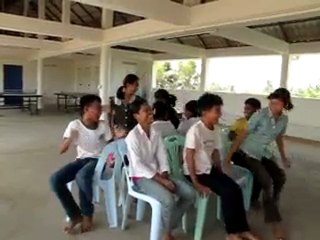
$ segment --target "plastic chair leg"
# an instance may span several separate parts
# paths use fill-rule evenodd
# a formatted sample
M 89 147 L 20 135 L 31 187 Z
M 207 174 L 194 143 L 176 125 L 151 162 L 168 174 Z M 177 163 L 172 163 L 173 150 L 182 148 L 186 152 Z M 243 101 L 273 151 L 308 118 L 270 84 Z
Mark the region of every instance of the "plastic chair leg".
M 128 216 L 130 211 L 131 205 L 133 198 L 133 197 L 128 194 L 127 195 L 125 203 L 125 206 L 123 206 L 123 211 L 122 222 L 121 229 L 124 230 L 127 228 L 128 222 Z
M 94 195 L 93 199 L 94 203 L 99 203 L 100 201 L 100 189 L 98 185 L 99 184 L 94 184 L 93 188 L 94 194 Z
M 116 197 L 115 188 L 110 185 L 112 184 L 104 184 L 101 186 L 104 192 L 105 204 L 106 212 L 108 221 L 110 228 L 114 228 L 118 227 L 118 221 L 117 202 Z
M 216 215 L 218 216 L 216 216 L 219 221 L 223 220 L 222 219 L 222 215 L 221 202 L 221 198 L 219 197 L 217 197 L 217 210 Z
M 142 221 L 144 217 L 146 205 L 146 204 L 147 203 L 142 200 L 138 199 L 136 211 L 136 220 L 138 221 Z
M 73 181 L 72 181 L 68 183 L 67 182 L 67 187 L 70 192 L 72 192 L 72 187 Z M 67 215 L 66 217 L 66 222 L 69 222 L 70 220 L 70 219 Z
M 160 240 L 161 236 L 161 225 L 162 227 L 161 218 L 161 204 L 159 203 L 155 203 L 151 205 L 152 209 L 151 229 L 150 232 L 150 240 Z
M 198 199 L 197 210 L 196 223 L 195 227 L 194 240 L 201 240 L 202 238 L 204 226 L 206 216 L 207 208 L 209 197 L 199 197 Z
M 189 233 L 188 219 L 188 215 L 186 212 L 183 216 L 182 221 L 182 227 L 183 231 L 185 234 Z

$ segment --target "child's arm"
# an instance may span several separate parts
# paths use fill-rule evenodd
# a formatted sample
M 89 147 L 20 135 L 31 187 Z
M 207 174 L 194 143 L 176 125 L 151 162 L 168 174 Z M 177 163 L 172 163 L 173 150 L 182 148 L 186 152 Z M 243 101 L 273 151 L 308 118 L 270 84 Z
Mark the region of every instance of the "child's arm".
M 62 143 L 60 147 L 60 154 L 64 154 L 66 151 L 67 153 L 67 151 L 74 140 L 77 139 L 78 135 L 78 131 L 73 129 L 72 131 L 71 129 L 71 132 L 70 137 L 66 137 L 64 138 Z

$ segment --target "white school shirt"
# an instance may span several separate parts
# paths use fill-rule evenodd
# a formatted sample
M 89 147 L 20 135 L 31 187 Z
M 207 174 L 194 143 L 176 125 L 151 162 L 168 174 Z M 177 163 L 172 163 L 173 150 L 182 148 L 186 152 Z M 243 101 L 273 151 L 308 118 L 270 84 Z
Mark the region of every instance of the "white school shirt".
M 160 133 L 163 138 L 167 137 L 168 136 L 177 134 L 177 132 L 174 126 L 171 122 L 172 121 L 167 121 L 157 120 L 153 122 L 152 126 L 154 130 Z
M 188 131 L 193 125 L 199 121 L 199 117 L 191 117 L 193 118 L 186 119 L 181 121 L 177 130 L 179 134 L 184 135 L 186 135 Z
M 200 120 L 191 127 L 188 132 L 186 136 L 184 152 L 183 156 L 184 160 L 183 169 L 185 175 L 189 175 L 189 172 L 187 164 L 186 156 L 187 148 L 191 149 L 195 149 L 195 171 L 197 175 L 204 174 L 209 174 L 211 170 L 212 166 L 212 154 L 216 148 L 217 150 L 221 149 L 220 129 L 216 125 L 213 130 L 208 129 L 201 120 Z
M 144 177 L 149 179 L 155 176 L 156 173 L 161 173 L 169 171 L 169 167 L 167 159 L 167 153 L 162 139 L 161 134 L 156 131 L 151 126 L 150 133 L 150 139 L 145 132 L 138 123 L 129 133 L 125 140 L 127 145 L 128 152 L 129 166 L 129 175 L 132 177 Z
M 77 119 L 70 122 L 65 131 L 63 137 L 66 138 L 70 138 L 72 130 L 76 130 L 78 133 L 78 137 L 74 140 L 73 144 L 77 147 L 77 158 L 98 158 L 101 152 L 107 141 L 111 139 L 112 137 L 111 131 L 106 121 L 99 121 L 98 127 L 95 129 L 89 129 L 82 123 L 80 119 Z

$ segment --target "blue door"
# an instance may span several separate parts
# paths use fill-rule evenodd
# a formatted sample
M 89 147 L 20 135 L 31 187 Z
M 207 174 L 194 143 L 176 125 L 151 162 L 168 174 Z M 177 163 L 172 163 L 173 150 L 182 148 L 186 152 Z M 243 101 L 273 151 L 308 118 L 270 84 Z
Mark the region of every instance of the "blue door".
M 19 65 L 5 65 L 3 66 L 4 84 L 4 93 L 22 93 L 23 85 L 23 81 L 22 77 L 23 73 L 23 67 Z M 5 98 L 5 105 L 20 105 L 24 102 L 23 101 L 22 97 L 9 97 Z

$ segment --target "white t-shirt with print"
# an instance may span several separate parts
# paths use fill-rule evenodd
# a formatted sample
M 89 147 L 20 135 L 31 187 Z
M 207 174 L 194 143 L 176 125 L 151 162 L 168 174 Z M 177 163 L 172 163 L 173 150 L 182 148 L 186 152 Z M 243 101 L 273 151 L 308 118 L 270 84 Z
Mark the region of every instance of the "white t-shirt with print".
M 187 133 L 186 138 L 184 152 L 183 154 L 184 162 L 183 166 L 184 174 L 189 175 L 188 165 L 187 167 L 186 152 L 187 148 L 191 149 L 195 149 L 195 171 L 197 175 L 202 174 L 209 174 L 211 170 L 212 166 L 212 154 L 215 149 L 219 150 L 221 149 L 221 145 L 220 130 L 218 126 L 215 126 L 214 130 L 208 129 L 201 120 L 200 120 L 191 127 Z
M 109 127 L 105 121 L 100 121 L 98 127 L 95 129 L 90 129 L 85 126 L 81 121 L 82 120 L 77 119 L 70 122 L 65 131 L 63 137 L 66 138 L 70 138 L 72 130 L 74 130 L 78 132 L 77 140 L 76 138 L 73 143 L 77 148 L 77 158 L 86 158 L 90 157 L 94 158 L 98 158 L 101 152 L 107 141 L 111 139 L 112 135 Z

